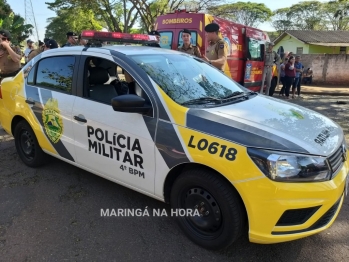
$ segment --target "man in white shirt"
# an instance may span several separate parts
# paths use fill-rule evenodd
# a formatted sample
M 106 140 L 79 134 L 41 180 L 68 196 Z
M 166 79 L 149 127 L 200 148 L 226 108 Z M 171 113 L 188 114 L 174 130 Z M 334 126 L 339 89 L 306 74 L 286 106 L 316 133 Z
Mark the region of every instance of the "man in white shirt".
M 29 62 L 28 61 L 28 58 L 29 54 L 34 48 L 32 44 L 34 43 L 32 40 L 28 39 L 27 42 L 27 47 L 24 52 L 25 59 L 25 63 Z

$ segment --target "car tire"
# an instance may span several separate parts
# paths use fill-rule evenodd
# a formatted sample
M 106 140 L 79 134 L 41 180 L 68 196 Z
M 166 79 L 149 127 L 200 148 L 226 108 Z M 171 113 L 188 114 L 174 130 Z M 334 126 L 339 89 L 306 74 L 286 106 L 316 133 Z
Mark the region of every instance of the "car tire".
M 177 216 L 176 218 L 179 225 L 186 235 L 190 239 L 195 243 L 207 249 L 218 250 L 225 248 L 229 246 L 240 237 L 246 228 L 246 212 L 240 197 L 231 184 L 224 179 L 218 174 L 210 170 L 202 168 L 198 169 L 185 170 L 175 181 L 172 188 L 170 197 L 171 213 L 176 214 L 174 211 L 184 209 L 198 210 L 200 216 Z
M 274 93 L 276 88 L 277 82 L 277 78 L 275 77 L 273 77 L 271 83 L 269 94 L 269 96 L 273 96 Z
M 28 123 L 24 119 L 15 126 L 14 136 L 16 149 L 21 159 L 27 166 L 32 167 L 37 167 L 41 166 L 46 163 L 47 155 L 43 151 L 40 146 L 38 142 L 34 132 Z

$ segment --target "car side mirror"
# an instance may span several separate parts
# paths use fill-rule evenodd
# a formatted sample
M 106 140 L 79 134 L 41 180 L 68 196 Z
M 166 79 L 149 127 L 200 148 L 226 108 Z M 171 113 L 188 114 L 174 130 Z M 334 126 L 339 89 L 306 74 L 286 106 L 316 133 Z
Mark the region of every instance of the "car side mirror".
M 146 106 L 145 99 L 136 95 L 132 94 L 124 94 L 126 95 L 121 95 L 116 97 L 112 99 L 111 103 L 114 111 L 124 112 L 145 114 L 149 112 L 151 110 L 151 106 L 147 105 Z

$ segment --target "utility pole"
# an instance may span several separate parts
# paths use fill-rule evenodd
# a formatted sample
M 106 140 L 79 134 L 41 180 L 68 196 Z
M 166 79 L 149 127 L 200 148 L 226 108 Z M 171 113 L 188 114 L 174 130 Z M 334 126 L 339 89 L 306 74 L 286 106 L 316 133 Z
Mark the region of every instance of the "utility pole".
M 25 22 L 26 24 L 30 24 L 34 27 L 32 30 L 32 35 L 37 42 L 39 41 L 38 27 L 37 26 L 33 9 L 32 2 L 31 0 L 24 0 L 25 16 Z

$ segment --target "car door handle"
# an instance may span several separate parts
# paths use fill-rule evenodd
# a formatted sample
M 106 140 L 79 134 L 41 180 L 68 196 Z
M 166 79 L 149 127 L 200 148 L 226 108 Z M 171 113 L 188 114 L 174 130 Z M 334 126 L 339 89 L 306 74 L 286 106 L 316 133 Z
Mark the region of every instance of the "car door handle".
M 28 104 L 30 104 L 35 105 L 35 101 L 29 100 L 28 99 L 24 101 Z
M 82 118 L 78 116 L 74 116 L 74 119 L 77 121 L 85 123 L 88 121 L 84 118 Z

